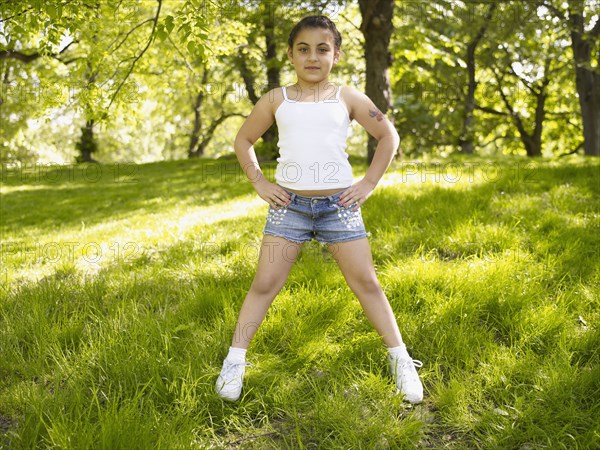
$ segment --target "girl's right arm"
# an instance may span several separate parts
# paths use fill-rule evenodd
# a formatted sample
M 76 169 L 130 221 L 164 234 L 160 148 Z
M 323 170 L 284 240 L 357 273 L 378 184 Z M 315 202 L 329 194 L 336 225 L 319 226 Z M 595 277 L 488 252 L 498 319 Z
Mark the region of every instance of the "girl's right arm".
M 256 104 L 238 132 L 234 144 L 235 152 L 241 167 L 260 197 L 276 209 L 282 205 L 287 205 L 291 200 L 289 194 L 280 186 L 267 180 L 261 170 L 253 146 L 256 141 L 265 133 L 274 122 L 273 103 L 274 93 L 271 91 L 263 95 Z

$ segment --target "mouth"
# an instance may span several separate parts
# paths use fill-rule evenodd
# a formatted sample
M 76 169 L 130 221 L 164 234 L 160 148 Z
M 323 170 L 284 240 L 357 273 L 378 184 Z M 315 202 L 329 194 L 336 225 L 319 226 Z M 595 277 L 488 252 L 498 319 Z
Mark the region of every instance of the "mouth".
M 319 67 L 311 66 L 305 68 L 308 70 L 319 70 Z

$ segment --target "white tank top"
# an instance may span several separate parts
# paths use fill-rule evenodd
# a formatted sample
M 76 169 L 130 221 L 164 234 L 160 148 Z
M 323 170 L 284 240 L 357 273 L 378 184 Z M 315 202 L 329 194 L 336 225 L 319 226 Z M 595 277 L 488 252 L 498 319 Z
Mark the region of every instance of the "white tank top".
M 334 98 L 316 102 L 302 102 L 289 99 L 285 87 L 282 87 L 284 100 L 275 113 L 279 134 L 278 146 L 280 155 L 275 176 L 276 182 L 283 187 L 300 190 L 314 190 L 350 187 L 353 182 L 352 170 L 346 151 L 346 141 L 350 122 L 348 110 L 340 100 L 341 85 Z

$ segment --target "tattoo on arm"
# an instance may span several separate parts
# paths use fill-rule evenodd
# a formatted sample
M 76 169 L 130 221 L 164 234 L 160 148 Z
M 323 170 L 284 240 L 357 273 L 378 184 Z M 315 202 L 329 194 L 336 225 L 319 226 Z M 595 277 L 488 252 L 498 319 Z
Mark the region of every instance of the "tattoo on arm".
M 373 110 L 369 109 L 369 116 L 377 119 L 377 121 L 379 121 L 383 120 L 384 116 L 382 112 L 377 109 Z

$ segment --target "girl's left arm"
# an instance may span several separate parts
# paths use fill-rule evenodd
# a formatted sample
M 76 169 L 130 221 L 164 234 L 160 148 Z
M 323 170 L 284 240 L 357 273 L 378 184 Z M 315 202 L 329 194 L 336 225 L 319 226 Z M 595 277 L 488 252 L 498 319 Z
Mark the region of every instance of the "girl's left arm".
M 383 113 L 379 110 L 368 96 L 351 87 L 345 87 L 344 92 L 344 99 L 349 109 L 351 116 L 372 136 L 378 141 L 373 159 L 364 177 L 359 181 L 344 191 L 340 197 L 340 201 L 343 206 L 348 206 L 356 203 L 355 209 L 361 206 L 372 193 L 381 178 L 389 166 L 399 146 L 400 140 L 397 132 L 392 124 Z

